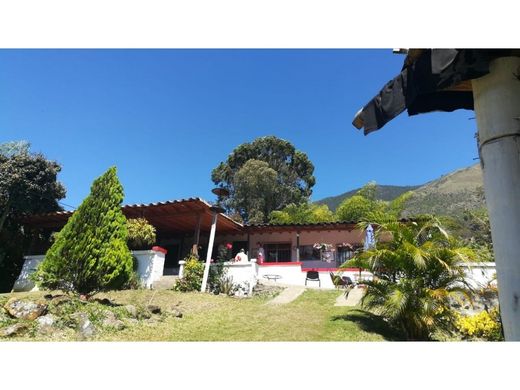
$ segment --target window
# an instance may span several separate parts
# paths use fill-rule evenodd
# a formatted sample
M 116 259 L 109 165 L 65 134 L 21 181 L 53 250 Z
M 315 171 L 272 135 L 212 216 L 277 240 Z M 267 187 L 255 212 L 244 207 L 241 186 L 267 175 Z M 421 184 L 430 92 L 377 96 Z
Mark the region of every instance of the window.
M 338 244 L 337 249 L 337 260 L 338 264 L 342 264 L 353 257 L 354 257 L 355 252 L 362 246 L 360 245 L 354 245 L 350 247 L 346 246 L 339 246 Z
M 291 262 L 291 243 L 278 243 L 276 244 L 264 244 L 265 258 L 265 262 Z
M 314 249 L 313 245 L 301 245 L 300 248 L 300 260 L 303 261 L 320 260 L 320 254 L 319 250 L 315 249 Z

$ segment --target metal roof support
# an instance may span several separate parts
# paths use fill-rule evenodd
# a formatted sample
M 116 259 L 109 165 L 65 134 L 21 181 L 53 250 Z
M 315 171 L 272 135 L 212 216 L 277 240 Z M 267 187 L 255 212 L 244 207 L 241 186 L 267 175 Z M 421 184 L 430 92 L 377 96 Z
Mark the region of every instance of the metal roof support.
M 483 171 L 485 194 L 489 213 L 496 264 L 501 315 L 506 341 L 520 341 L 520 57 L 501 57 L 490 62 L 490 74 L 472 81 L 474 102 L 478 128 L 479 149 Z

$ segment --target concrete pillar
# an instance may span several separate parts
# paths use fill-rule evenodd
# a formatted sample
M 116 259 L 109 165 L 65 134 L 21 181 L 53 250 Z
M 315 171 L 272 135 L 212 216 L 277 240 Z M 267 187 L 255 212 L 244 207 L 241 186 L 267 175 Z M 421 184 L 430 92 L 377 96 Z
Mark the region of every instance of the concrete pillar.
M 183 278 L 184 273 L 184 269 L 186 262 L 187 261 L 181 260 L 179 262 L 179 272 L 178 276 L 179 278 Z
M 520 340 L 520 79 L 520 57 L 503 57 L 490 62 L 490 74 L 472 81 L 475 110 L 477 119 L 479 148 L 483 172 L 486 201 L 489 212 L 496 264 L 500 306 L 505 336 L 507 341 Z

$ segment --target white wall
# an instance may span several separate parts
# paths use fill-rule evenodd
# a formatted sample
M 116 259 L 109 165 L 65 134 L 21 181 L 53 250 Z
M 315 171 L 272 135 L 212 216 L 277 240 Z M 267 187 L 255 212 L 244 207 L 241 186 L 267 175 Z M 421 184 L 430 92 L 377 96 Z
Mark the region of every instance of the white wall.
M 464 264 L 461 265 L 465 268 L 466 280 L 472 287 L 477 288 L 481 288 L 486 286 L 491 283 L 496 283 L 496 268 L 494 262 L 480 262 L 482 263 Z
M 133 251 L 132 254 L 137 258 L 138 262 L 138 273 L 143 287 L 148 288 L 152 288 L 153 282 L 157 281 L 162 277 L 164 268 L 165 254 L 159 251 L 151 250 L 143 250 L 141 251 Z
M 164 268 L 165 254 L 159 251 L 151 250 L 145 250 L 141 251 L 132 251 L 132 254 L 138 259 L 138 269 L 137 271 L 144 287 L 151 288 L 152 284 L 162 277 Z M 20 274 L 14 284 L 13 289 L 14 292 L 21 291 L 37 291 L 38 289 L 29 278 L 29 275 L 35 272 L 39 264 L 44 259 L 44 255 L 24 256 L 25 261 Z

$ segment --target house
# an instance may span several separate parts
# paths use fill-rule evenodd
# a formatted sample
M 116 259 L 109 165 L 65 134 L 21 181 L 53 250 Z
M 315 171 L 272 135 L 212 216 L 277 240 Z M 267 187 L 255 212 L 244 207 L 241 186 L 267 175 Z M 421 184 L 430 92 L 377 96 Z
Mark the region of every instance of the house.
M 217 218 L 215 242 L 213 252 L 215 257 L 219 245 L 232 244 L 232 260 L 242 248 L 250 261 L 245 262 L 230 262 L 228 266 L 231 274 L 252 284 L 259 280 L 271 279 L 284 284 L 305 284 L 306 271 L 315 270 L 320 273 L 320 287 L 333 287 L 329 273 L 337 271 L 339 266 L 352 257 L 355 250 L 363 245 L 364 232 L 359 229 L 354 222 L 339 222 L 304 224 L 259 224 L 243 225 L 220 213 Z M 151 248 L 143 248 L 133 251 L 139 263 L 138 271 L 144 284 L 149 287 L 163 276 L 182 274 L 183 259 L 191 252 L 199 255 L 202 260 L 206 258 L 213 213 L 209 203 L 199 198 L 190 198 L 156 203 L 126 205 L 121 208 L 127 218 L 145 217 L 156 229 L 157 235 L 156 245 Z M 52 213 L 36 215 L 25 218 L 24 227 L 48 234 L 61 229 L 72 214 L 69 210 Z M 28 276 L 43 258 L 49 244 L 42 241 L 34 241 L 27 249 L 26 260 L 20 276 L 15 284 L 15 290 L 26 290 L 34 287 L 28 280 Z M 357 269 L 346 269 L 354 278 L 359 275 Z M 263 252 L 263 259 L 257 262 L 259 252 Z M 319 248 L 314 244 L 326 244 Z M 250 268 L 245 272 L 246 264 Z

